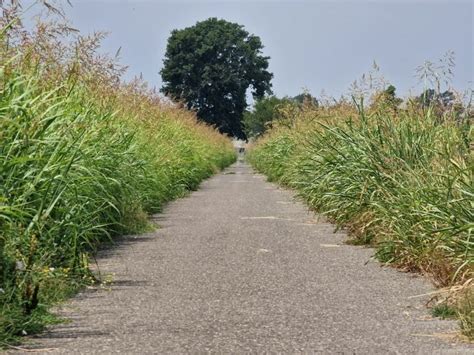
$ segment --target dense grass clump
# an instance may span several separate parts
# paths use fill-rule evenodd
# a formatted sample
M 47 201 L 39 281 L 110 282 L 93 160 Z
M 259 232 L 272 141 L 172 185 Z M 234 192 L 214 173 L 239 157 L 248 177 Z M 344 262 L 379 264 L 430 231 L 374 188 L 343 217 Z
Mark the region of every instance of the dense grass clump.
M 12 15 L 5 11 L 0 39 L 0 324 L 0 345 L 12 341 L 16 336 L 36 331 L 52 319 L 46 312 L 48 306 L 91 278 L 88 268 L 89 256 L 100 242 L 121 234 L 138 232 L 147 227 L 147 214 L 159 211 L 165 202 L 183 195 L 186 191 L 195 189 L 202 180 L 233 162 L 235 155 L 230 141 L 212 128 L 197 122 L 194 114 L 164 101 L 139 81 L 125 84 L 120 81 L 121 69 L 112 60 L 97 54 L 99 35 L 89 37 L 71 36 L 63 26 L 39 24 L 35 33 L 26 32 Z
M 438 286 L 467 285 L 474 275 L 474 187 L 473 180 L 472 129 L 467 118 L 438 117 L 430 110 L 409 109 L 392 112 L 383 109 L 373 110 L 368 114 L 360 110 L 322 107 L 300 111 L 278 124 L 255 144 L 249 155 L 252 165 L 271 179 L 296 189 L 309 206 L 326 215 L 337 224 L 348 228 L 355 243 L 375 245 L 378 259 L 404 269 L 429 274 Z M 472 309 L 468 311 L 465 301 L 463 321 L 472 336 Z

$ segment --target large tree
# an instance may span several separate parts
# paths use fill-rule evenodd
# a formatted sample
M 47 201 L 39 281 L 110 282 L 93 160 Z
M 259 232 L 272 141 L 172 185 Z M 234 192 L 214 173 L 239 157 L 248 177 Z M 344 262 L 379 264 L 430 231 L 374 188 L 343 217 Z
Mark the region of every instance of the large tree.
M 263 46 L 259 37 L 248 33 L 241 25 L 214 18 L 210 18 L 191 27 L 179 30 L 173 30 L 168 40 L 163 69 L 161 73 L 164 84 L 161 91 L 176 100 L 184 101 L 190 109 L 196 110 L 199 119 L 216 126 L 222 132 L 240 138 L 245 138 L 241 123 L 244 110 L 247 106 L 246 97 L 247 89 L 251 88 L 251 93 L 255 99 L 263 97 L 266 93 L 271 94 L 271 80 L 273 76 L 268 70 L 268 57 L 261 55 Z

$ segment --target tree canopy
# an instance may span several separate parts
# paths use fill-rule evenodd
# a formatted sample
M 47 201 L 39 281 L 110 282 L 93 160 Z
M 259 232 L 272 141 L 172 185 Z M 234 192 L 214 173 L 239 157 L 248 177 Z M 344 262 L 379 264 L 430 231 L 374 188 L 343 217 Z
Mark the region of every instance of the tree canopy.
M 427 89 L 420 95 L 416 99 L 419 103 L 425 107 L 431 106 L 432 105 L 436 105 L 444 107 L 448 107 L 452 105 L 455 101 L 455 97 L 454 93 L 448 90 L 441 92 L 437 92 L 433 89 Z
M 243 119 L 244 129 L 245 132 L 248 137 L 257 137 L 263 134 L 272 124 L 272 122 L 282 118 L 281 108 L 290 106 L 296 109 L 302 109 L 306 107 L 318 107 L 319 104 L 317 99 L 307 92 L 305 92 L 293 97 L 284 96 L 282 99 L 275 96 L 266 96 L 255 101 L 251 110 L 245 111 Z
M 371 107 L 376 108 L 376 107 L 396 113 L 399 105 L 403 102 L 403 99 L 397 97 L 396 91 L 396 87 L 393 85 L 389 85 L 386 89 L 378 92 L 372 97 L 373 101 Z
M 173 30 L 168 40 L 163 69 L 160 71 L 164 84 L 160 91 L 177 100 L 184 101 L 188 108 L 196 111 L 199 119 L 216 126 L 222 133 L 226 133 L 239 138 L 244 138 L 245 134 L 242 127 L 242 117 L 247 106 L 246 95 L 248 88 L 255 99 L 261 98 L 266 94 L 271 94 L 271 81 L 273 74 L 268 71 L 268 57 L 262 55 L 263 46 L 259 37 L 248 33 L 241 25 L 214 18 L 210 18 L 191 27 L 179 30 Z
M 255 102 L 251 111 L 245 111 L 243 119 L 244 129 L 247 137 L 256 137 L 264 133 L 272 122 L 280 117 L 278 109 L 286 105 L 295 104 L 295 102 L 289 98 L 279 98 L 275 96 L 270 96 L 259 99 Z
M 310 105 L 316 107 L 320 106 L 319 105 L 319 103 L 316 97 L 314 97 L 308 92 L 304 92 L 294 97 L 293 98 L 292 100 L 301 105 Z

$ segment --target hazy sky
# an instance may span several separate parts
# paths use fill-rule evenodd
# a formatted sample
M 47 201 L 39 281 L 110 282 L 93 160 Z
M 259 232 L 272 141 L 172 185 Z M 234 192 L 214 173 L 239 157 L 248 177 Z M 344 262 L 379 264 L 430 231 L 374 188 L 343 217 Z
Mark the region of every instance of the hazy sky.
M 276 95 L 297 95 L 305 87 L 317 96 L 323 88 L 329 94 L 337 96 L 347 91 L 352 81 L 370 69 L 373 59 L 377 62 L 386 78 L 397 87 L 401 96 L 417 84 L 413 70 L 427 59 L 435 60 L 448 50 L 453 50 L 456 55 L 456 65 L 454 86 L 463 89 L 473 86 L 473 24 L 474 10 L 473 1 L 437 0 L 403 1 L 315 1 L 174 1 L 78 0 L 71 0 L 73 7 L 65 6 L 66 10 L 75 27 L 86 33 L 96 30 L 105 30 L 111 32 L 104 43 L 104 49 L 113 54 L 120 46 L 122 62 L 130 66 L 127 78 L 140 74 L 152 85 L 161 86 L 160 71 L 168 37 L 172 29 L 183 28 L 210 17 L 217 17 L 244 25 L 249 32 L 260 36 L 265 47 L 264 54 L 270 56 L 270 70 L 274 73 L 273 88 Z

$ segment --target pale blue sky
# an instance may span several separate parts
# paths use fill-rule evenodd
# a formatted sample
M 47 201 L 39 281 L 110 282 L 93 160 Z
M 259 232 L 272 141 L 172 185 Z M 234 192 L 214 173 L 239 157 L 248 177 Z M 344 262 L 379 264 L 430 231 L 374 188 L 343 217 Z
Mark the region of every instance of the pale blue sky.
M 66 10 L 75 27 L 86 33 L 96 30 L 111 31 L 104 43 L 104 49 L 112 54 L 121 46 L 122 63 L 129 65 L 128 77 L 140 74 L 152 85 L 161 86 L 160 70 L 168 37 L 172 29 L 186 27 L 209 17 L 217 17 L 244 25 L 248 31 L 261 37 L 265 46 L 264 53 L 270 57 L 270 70 L 274 73 L 273 88 L 276 95 L 297 95 L 304 86 L 317 96 L 323 88 L 329 94 L 337 96 L 347 91 L 352 81 L 370 69 L 373 59 L 378 63 L 386 78 L 397 87 L 400 95 L 406 94 L 410 88 L 416 87 L 417 81 L 414 77 L 414 69 L 426 59 L 436 60 L 448 50 L 453 50 L 456 55 L 456 65 L 454 86 L 463 89 L 473 86 L 473 1 L 430 1 L 426 0 L 412 1 L 268 1 L 176 1 L 71 0 L 73 7 L 65 6 Z

